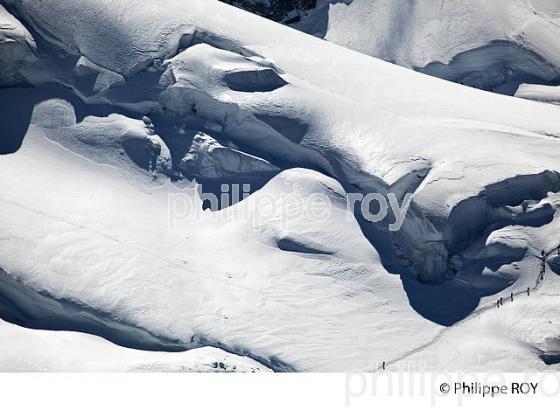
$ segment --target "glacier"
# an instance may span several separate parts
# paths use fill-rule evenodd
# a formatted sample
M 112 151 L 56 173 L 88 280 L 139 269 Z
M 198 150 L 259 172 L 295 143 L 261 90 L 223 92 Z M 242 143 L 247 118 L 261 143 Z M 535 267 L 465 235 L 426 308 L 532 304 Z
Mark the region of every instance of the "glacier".
M 560 6 L 556 0 L 496 0 L 492 1 L 432 0 L 419 1 L 401 0 L 324 0 L 310 1 L 286 0 L 270 0 L 265 4 L 244 0 L 222 0 L 227 3 L 264 16 L 323 39 L 378 58 L 431 75 L 473 87 L 508 95 L 514 95 L 521 84 L 528 83 L 537 86 L 556 86 L 560 84 L 560 51 L 557 40 L 560 33 Z
M 557 314 L 548 295 L 539 309 L 532 309 L 541 292 L 556 294 L 560 177 L 559 106 L 484 92 L 400 67 L 271 22 L 216 1 L 166 0 L 157 3 L 138 0 L 5 0 L 2 18 L 17 28 L 24 54 L 0 54 L 2 66 L 11 66 L 9 77 L 0 76 L 0 125 L 8 136 L 1 142 L 0 171 L 0 266 L 8 282 L 21 290 L 18 297 L 3 298 L 1 324 L 0 337 L 14 333 L 27 342 L 0 351 L 0 367 L 17 368 L 12 358 L 33 347 L 34 339 L 69 337 L 75 349 L 110 350 L 117 361 L 104 363 L 101 356 L 91 369 L 136 369 L 128 360 L 142 362 L 141 369 L 204 369 L 217 360 L 203 356 L 183 366 L 200 349 L 209 349 L 244 368 L 280 371 L 343 371 L 376 370 L 381 362 L 396 364 L 410 357 L 425 359 L 432 369 L 446 368 L 437 346 L 443 340 L 461 349 L 462 339 L 492 326 L 492 319 L 514 328 L 516 315 L 530 318 Z M 521 347 L 510 350 L 527 368 L 542 369 L 555 354 L 555 327 L 543 327 L 529 336 L 506 332 L 507 343 Z M 391 231 L 396 215 L 372 224 L 347 201 L 351 194 L 394 196 L 400 205 L 408 193 L 413 197 L 400 230 Z M 247 198 L 216 210 L 204 209 L 204 188 L 221 183 L 253 186 Z M 13 312 L 29 310 L 44 297 L 54 306 L 74 306 L 103 326 L 78 325 L 57 308 L 32 323 Z M 498 298 L 527 290 L 536 287 L 531 300 L 489 312 Z M 179 216 L 173 213 L 175 201 L 192 203 L 198 212 Z M 487 354 L 485 364 L 507 370 L 507 360 Z M 472 355 L 450 365 L 455 369 L 477 368 Z M 148 333 L 153 352 L 128 336 Z M 547 264 L 545 278 L 536 284 L 543 250 Z M 480 349 L 493 349 L 499 335 L 490 334 Z M 328 199 L 328 205 L 307 200 L 317 195 Z M 78 366 L 69 351 L 69 369 Z

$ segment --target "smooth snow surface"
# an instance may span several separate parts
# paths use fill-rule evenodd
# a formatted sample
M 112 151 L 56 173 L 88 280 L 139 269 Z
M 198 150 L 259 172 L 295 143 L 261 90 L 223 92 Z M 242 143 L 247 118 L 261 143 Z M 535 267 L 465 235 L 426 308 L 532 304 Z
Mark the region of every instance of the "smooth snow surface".
M 12 105 L 0 112 L 0 124 L 7 124 L 10 146 L 0 158 L 0 213 L 6 216 L 0 226 L 0 268 L 32 294 L 40 294 L 57 303 L 72 303 L 123 326 L 184 347 L 212 346 L 256 359 L 273 370 L 318 371 L 377 369 L 382 361 L 393 363 L 424 350 L 462 328 L 497 299 L 536 285 L 542 249 L 552 258 L 558 244 L 560 173 L 560 111 L 556 106 L 487 93 L 434 78 L 325 42 L 212 0 L 165 0 L 157 2 L 134 0 L 8 0 L 7 10 L 19 17 L 38 43 L 37 60 L 20 71 L 32 88 L 0 88 L 0 99 Z M 348 205 L 350 194 L 390 194 L 400 207 L 409 193 L 414 195 L 400 229 L 392 232 L 395 212 L 376 224 Z M 250 196 L 237 203 L 203 211 L 204 192 L 219 191 L 221 184 L 251 184 Z M 541 339 L 555 336 L 555 327 L 541 327 L 516 352 L 528 367 L 541 369 L 546 349 Z M 521 308 L 527 321 L 542 310 L 530 308 L 544 292 L 555 292 L 558 277 L 547 268 L 546 280 Z M 13 297 L 3 311 L 28 310 L 29 297 Z M 426 353 L 430 368 L 442 368 L 442 362 Z M 43 329 L 63 316 L 34 324 Z M 506 370 L 503 360 L 486 362 Z M 127 360 L 114 366 L 131 369 Z

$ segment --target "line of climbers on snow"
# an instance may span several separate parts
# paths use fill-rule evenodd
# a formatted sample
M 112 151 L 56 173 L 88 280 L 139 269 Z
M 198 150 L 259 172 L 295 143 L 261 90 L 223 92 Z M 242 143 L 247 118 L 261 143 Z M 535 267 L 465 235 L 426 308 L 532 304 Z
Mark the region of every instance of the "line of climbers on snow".
M 546 270 L 546 259 L 547 253 L 542 249 L 540 257 L 541 262 L 539 275 L 537 277 L 536 283 L 532 290 L 538 289 L 542 282 L 543 282 Z M 496 307 L 498 308 L 504 304 L 504 298 L 500 297 L 496 303 Z M 512 303 L 513 301 L 513 297 L 522 294 L 526 292 L 520 292 L 514 294 L 512 291 L 509 298 Z M 526 291 L 527 296 L 530 296 L 531 289 L 529 286 Z M 560 245 L 557 246 L 557 253 L 560 257 Z
M 542 249 L 539 260 L 541 261 L 539 275 L 537 276 L 536 285 L 531 289 L 537 290 L 544 280 L 546 269 L 546 259 L 547 255 L 545 251 Z M 509 299 L 512 303 L 514 296 L 526 293 L 530 297 L 531 288 L 529 286 L 526 291 L 514 293 L 511 291 Z M 502 306 L 507 299 L 500 297 L 496 303 L 496 308 Z M 387 362 L 383 361 L 380 367 L 381 370 L 386 370 Z M 560 243 L 556 249 L 558 257 L 560 257 Z

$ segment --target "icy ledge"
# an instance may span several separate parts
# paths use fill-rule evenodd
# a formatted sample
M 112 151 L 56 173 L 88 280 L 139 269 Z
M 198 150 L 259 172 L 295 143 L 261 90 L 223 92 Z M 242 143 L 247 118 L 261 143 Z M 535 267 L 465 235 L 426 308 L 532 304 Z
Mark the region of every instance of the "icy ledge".
M 528 84 L 522 84 L 518 89 L 515 94 L 516 97 L 542 102 L 560 105 L 560 86 L 551 86 Z

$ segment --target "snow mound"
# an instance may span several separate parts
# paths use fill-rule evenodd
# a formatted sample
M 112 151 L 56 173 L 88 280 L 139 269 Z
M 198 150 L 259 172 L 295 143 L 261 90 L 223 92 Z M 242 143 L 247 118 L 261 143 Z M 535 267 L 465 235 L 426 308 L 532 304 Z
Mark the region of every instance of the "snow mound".
M 143 121 L 131 119 L 118 114 L 112 114 L 107 117 L 101 117 L 88 116 L 78 123 L 76 119 L 74 109 L 71 104 L 63 100 L 48 100 L 37 105 L 34 111 L 31 123 L 37 123 L 42 129 L 48 138 L 97 163 L 101 163 L 134 170 L 139 167 L 146 171 L 165 173 L 171 172 L 171 159 L 169 150 L 160 137 L 154 134 L 153 125 L 150 119 L 145 117 Z
M 98 9 L 96 3 L 90 1 L 66 3 L 64 13 L 53 12 L 56 8 L 55 1 L 50 0 L 46 2 L 7 0 L 7 4 L 13 4 L 20 15 L 28 17 L 28 21 L 36 31 L 70 54 L 84 57 L 98 65 L 125 77 L 133 74 L 151 65 L 155 59 L 161 59 L 174 53 L 184 33 L 177 29 L 186 25 L 177 17 L 157 22 L 163 24 L 156 38 L 142 32 L 141 27 L 148 27 L 154 23 L 151 13 L 142 12 L 145 5 L 142 1 L 136 0 L 124 3 L 116 3 L 107 8 Z M 112 47 L 103 48 L 95 45 L 105 42 L 107 33 L 112 33 L 111 38 L 114 45 L 120 49 L 118 57 L 114 56 Z M 150 6 L 154 12 L 159 6 Z M 121 27 L 117 32 L 113 29 L 117 27 Z

